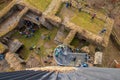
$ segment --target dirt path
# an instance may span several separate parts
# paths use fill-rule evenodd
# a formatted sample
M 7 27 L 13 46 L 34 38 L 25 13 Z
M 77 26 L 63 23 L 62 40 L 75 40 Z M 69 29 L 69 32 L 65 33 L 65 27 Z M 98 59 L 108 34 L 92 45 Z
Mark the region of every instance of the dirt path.
M 106 67 L 114 67 L 114 65 L 112 64 L 114 60 L 115 59 L 119 61 L 120 61 L 120 52 L 116 47 L 112 41 L 110 39 L 110 41 L 107 48 L 104 50 L 103 61 L 103 66 Z

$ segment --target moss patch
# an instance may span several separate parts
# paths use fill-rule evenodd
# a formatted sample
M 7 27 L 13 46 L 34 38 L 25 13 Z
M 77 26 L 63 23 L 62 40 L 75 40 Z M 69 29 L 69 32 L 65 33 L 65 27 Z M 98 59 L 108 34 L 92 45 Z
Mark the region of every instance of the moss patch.
M 45 11 L 45 10 L 48 6 L 50 4 L 51 0 L 25 0 L 23 1 L 27 2 L 41 11 Z

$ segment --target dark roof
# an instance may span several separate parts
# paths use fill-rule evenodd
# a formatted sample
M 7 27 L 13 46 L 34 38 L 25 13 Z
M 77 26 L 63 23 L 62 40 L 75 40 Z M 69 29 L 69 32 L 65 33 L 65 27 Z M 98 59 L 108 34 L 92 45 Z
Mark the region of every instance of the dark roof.
M 22 71 L 10 72 L 6 72 L 0 73 L 0 80 L 120 80 L 120 69 L 104 68 L 78 68 L 78 69 L 73 71 L 61 73 L 62 72 L 54 72 L 42 71 L 38 71 L 26 70 Z

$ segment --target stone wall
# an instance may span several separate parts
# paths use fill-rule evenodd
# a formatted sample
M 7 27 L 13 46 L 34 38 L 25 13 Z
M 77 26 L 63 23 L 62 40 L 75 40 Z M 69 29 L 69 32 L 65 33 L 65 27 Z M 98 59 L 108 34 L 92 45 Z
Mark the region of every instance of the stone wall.
M 114 31 L 113 29 L 111 36 L 111 38 L 114 42 L 114 43 L 119 50 L 120 50 L 120 41 L 117 35 Z
M 0 11 L 0 18 L 1 18 L 6 14 L 8 13 L 8 10 L 9 12 L 11 8 L 16 4 L 16 0 L 13 0 L 10 4 Z
M 54 15 L 48 15 L 44 17 L 46 18 L 46 20 L 52 24 L 57 27 L 61 27 L 60 26 L 62 22 L 61 18 L 58 17 Z
M 85 30 L 78 26 L 73 23 L 72 23 L 68 21 L 62 24 L 64 25 L 64 26 L 72 30 L 76 30 L 77 32 L 78 37 L 82 38 L 80 37 L 82 37 L 89 42 L 93 44 L 105 47 L 105 45 L 103 44 L 105 44 L 102 37 L 96 35 L 86 30 Z
M 64 38 L 64 43 L 65 45 L 69 45 L 71 43 L 75 36 L 77 32 L 76 30 L 71 30 L 66 38 L 65 40 Z
M 13 68 L 16 72 L 18 70 L 22 70 L 23 68 L 23 66 L 21 64 L 22 61 L 21 60 L 18 56 L 18 55 L 14 53 L 9 52 L 7 53 L 6 54 L 5 58 L 8 63 L 12 69 Z

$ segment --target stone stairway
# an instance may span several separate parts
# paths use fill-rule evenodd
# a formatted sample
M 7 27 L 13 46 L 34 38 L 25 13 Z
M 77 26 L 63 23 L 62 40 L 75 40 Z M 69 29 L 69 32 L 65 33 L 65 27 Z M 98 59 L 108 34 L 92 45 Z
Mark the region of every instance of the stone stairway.
M 71 43 L 75 36 L 77 32 L 76 30 L 71 30 L 68 35 L 64 41 L 64 44 L 69 45 Z
M 19 70 L 23 69 L 23 66 L 21 64 L 22 61 L 17 54 L 9 52 L 7 54 L 6 52 L 5 60 L 7 61 L 11 68 L 13 68 L 15 70 Z

